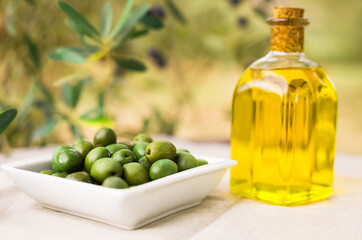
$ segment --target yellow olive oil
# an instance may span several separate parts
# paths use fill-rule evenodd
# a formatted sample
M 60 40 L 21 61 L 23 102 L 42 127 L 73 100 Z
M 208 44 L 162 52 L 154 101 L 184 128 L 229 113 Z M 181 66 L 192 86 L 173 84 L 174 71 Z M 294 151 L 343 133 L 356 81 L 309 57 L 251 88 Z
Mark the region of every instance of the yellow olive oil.
M 333 86 L 322 68 L 247 69 L 238 83 L 234 92 L 231 137 L 231 157 L 239 162 L 231 170 L 231 190 L 235 194 L 279 205 L 293 205 L 302 204 L 326 198 L 331 194 L 332 190 L 334 154 L 335 152 L 337 97 Z

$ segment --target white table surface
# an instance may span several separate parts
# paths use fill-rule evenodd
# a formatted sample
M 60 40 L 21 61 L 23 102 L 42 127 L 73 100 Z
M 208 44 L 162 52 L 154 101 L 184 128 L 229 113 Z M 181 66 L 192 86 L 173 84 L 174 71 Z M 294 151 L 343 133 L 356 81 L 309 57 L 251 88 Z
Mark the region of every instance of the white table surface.
M 7 174 L 0 170 L 0 239 L 78 239 L 124 239 L 128 240 L 145 239 L 169 240 L 178 239 L 285 239 L 344 239 L 362 239 L 362 156 L 337 153 L 335 163 L 334 194 L 327 200 L 304 206 L 292 207 L 284 207 L 269 205 L 232 195 L 229 189 L 229 175 L 228 171 L 214 191 L 198 206 L 172 215 L 133 231 L 122 229 L 101 223 L 44 208 L 38 203 L 17 189 Z M 229 145 L 220 143 L 199 143 L 173 139 L 176 146 L 180 148 L 187 148 L 193 153 L 223 157 L 229 157 Z M 15 150 L 8 156 L 0 155 L 0 164 L 12 161 L 49 154 L 53 151 L 54 147 Z

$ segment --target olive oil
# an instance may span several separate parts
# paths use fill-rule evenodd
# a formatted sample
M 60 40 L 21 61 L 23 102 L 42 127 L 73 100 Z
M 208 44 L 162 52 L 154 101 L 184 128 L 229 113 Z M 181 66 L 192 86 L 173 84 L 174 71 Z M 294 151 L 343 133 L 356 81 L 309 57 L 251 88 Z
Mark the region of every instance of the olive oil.
M 284 47 L 270 52 L 263 58 L 252 64 L 244 73 L 237 85 L 234 92 L 232 110 L 231 145 L 231 158 L 239 162 L 231 170 L 230 186 L 233 193 L 239 195 L 273 204 L 289 206 L 303 204 L 327 198 L 332 193 L 333 171 L 335 148 L 337 105 L 337 97 L 333 84 L 323 69 L 317 64 L 305 58 L 304 53 L 300 52 L 302 40 L 298 39 L 299 43 L 295 44 L 290 50 L 283 52 Z M 272 37 L 278 37 L 277 33 Z M 283 44 L 278 42 L 273 44 Z

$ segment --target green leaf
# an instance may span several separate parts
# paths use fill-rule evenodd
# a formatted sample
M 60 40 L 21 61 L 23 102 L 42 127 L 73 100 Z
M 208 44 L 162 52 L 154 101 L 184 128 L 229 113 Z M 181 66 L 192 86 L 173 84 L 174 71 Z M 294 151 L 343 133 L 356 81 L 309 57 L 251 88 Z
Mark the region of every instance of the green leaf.
M 149 15 L 145 15 L 140 21 L 142 24 L 152 29 L 158 30 L 159 29 L 163 28 L 164 25 L 162 21 L 156 17 Z
M 34 0 L 24 0 L 30 5 L 35 6 L 36 5 Z
M 85 113 L 80 116 L 80 119 L 83 120 L 92 121 L 96 119 L 108 118 L 105 116 L 104 107 L 105 96 L 105 92 L 104 90 L 100 90 L 102 91 L 98 92 L 98 105 L 96 108 L 92 109 Z
M 88 48 L 76 47 L 66 47 L 66 48 L 71 50 L 72 51 L 79 53 L 81 55 L 85 58 L 92 54 L 93 54 L 99 50 L 97 47 Z M 90 39 L 89 37 L 85 36 L 85 39 Z
M 135 59 L 125 58 L 124 58 L 117 57 L 113 58 L 118 65 L 119 66 L 122 68 L 129 70 L 136 71 L 144 71 L 146 70 L 146 66 L 141 62 L 140 61 Z
M 85 77 L 85 72 L 77 72 L 79 73 L 74 73 L 63 77 L 61 78 L 60 78 L 53 83 L 53 86 L 58 86 L 62 85 L 66 83 L 72 82 L 78 79 Z
M 111 119 L 106 116 L 103 116 L 101 115 L 95 118 L 81 118 L 80 121 L 84 124 L 92 127 L 96 127 L 98 128 L 104 126 L 112 127 L 113 123 Z
M 104 6 L 102 13 L 101 22 L 100 30 L 101 32 L 104 36 L 108 36 L 109 33 L 111 29 L 112 23 L 112 7 L 110 2 L 107 2 Z
M 0 136 L 10 124 L 16 116 L 17 114 L 17 110 L 15 109 L 7 109 L 9 110 L 2 111 L 0 114 Z
M 39 79 L 36 79 L 38 86 L 39 89 L 42 94 L 45 98 L 47 102 L 51 105 L 54 105 L 54 101 L 53 97 L 49 91 L 47 89 L 40 81 Z
M 19 116 L 17 120 L 18 123 L 22 123 L 28 115 L 31 105 L 32 105 L 35 98 L 35 94 L 37 89 L 37 84 L 35 81 L 32 86 L 27 93 L 24 101 L 23 108 L 21 111 Z
M 32 138 L 35 139 L 40 139 L 45 137 L 49 135 L 54 129 L 58 121 L 52 118 L 48 118 L 45 123 L 37 128 L 36 128 L 32 134 Z
M 98 118 L 98 117 L 103 115 L 103 111 L 98 107 L 94 109 L 92 109 L 90 110 L 80 116 L 80 119 L 91 119 Z
M 134 11 L 124 25 L 121 31 L 120 32 L 121 35 L 126 33 L 133 28 L 134 25 L 142 19 L 149 10 L 151 7 L 151 5 L 150 4 L 146 4 L 144 5 L 143 5 Z
M 67 26 L 82 36 L 85 35 L 87 35 L 85 30 L 79 26 L 76 22 L 70 19 L 66 19 L 65 23 L 66 23 Z
M 60 47 L 50 52 L 48 55 L 51 59 L 64 61 L 66 62 L 79 64 L 82 63 L 86 63 L 86 60 L 84 56 L 84 53 L 80 51 L 75 48 L 65 47 Z
M 70 28 L 76 32 L 80 41 L 86 48 L 88 50 L 91 52 L 97 52 L 99 49 L 98 45 L 99 46 L 101 42 L 97 39 L 93 39 L 93 42 L 96 42 L 96 44 L 91 44 L 89 40 L 90 39 L 92 38 L 88 37 L 88 39 L 84 39 L 86 38 L 84 37 L 88 35 L 83 34 L 82 31 L 77 29 L 77 25 L 75 25 L 73 21 L 67 18 L 66 23 Z
M 39 109 L 43 112 L 45 117 L 47 118 L 51 118 L 53 116 L 54 110 L 53 104 L 48 102 L 49 101 L 43 100 L 35 100 L 33 103 L 34 107 L 38 108 Z
M 163 117 L 159 109 L 158 108 L 154 108 L 154 113 L 156 121 L 160 124 L 158 125 L 162 125 L 166 124 L 166 122 Z
M 28 34 L 25 34 L 24 37 L 24 41 L 28 49 L 30 56 L 35 68 L 38 70 L 40 70 L 41 66 L 41 64 L 37 48 L 36 46 L 31 39 Z
M 97 46 L 101 46 L 98 41 L 86 35 L 82 36 L 82 42 L 83 40 L 86 46 L 90 46 L 92 47 L 87 47 L 87 49 L 93 49 L 93 52 L 93 53 L 99 50 L 99 47 Z M 94 51 L 94 49 L 95 49 L 97 50 Z
M 143 18 L 150 8 L 151 6 L 148 4 L 146 4 L 140 7 L 135 11 L 133 13 L 124 25 L 122 29 L 121 29 L 115 33 L 114 34 L 114 30 L 110 37 L 112 38 L 119 34 L 120 36 L 115 42 L 112 46 L 112 48 L 115 48 L 121 45 L 132 37 L 132 35 L 130 31 L 134 30 L 134 25 Z
M 84 84 L 83 81 L 79 81 L 79 82 L 73 85 L 72 85 L 69 83 L 65 83 L 65 85 L 63 87 L 62 93 L 62 97 L 67 106 L 74 108 L 76 107 L 79 100 L 82 89 Z
M 9 35 L 14 36 L 15 36 L 17 32 L 15 24 L 15 12 L 18 5 L 15 1 L 11 1 L 8 7 L 2 12 L 4 12 L 6 17 L 5 22 L 5 28 Z M 0 7 L 1 9 L 1 5 L 0 3 Z
M 103 115 L 104 113 L 104 105 L 105 91 L 103 90 L 99 92 L 98 95 L 98 109 L 99 109 L 101 114 Z
M 58 1 L 58 5 L 65 14 L 72 20 L 72 24 L 74 24 L 74 29 L 76 29 L 84 34 L 94 38 L 99 38 L 100 34 L 87 20 L 87 19 L 66 3 L 61 1 Z
M 174 133 L 178 123 L 178 118 L 168 119 L 167 119 L 163 116 L 158 108 L 154 108 L 153 111 L 154 117 L 159 127 L 159 131 L 166 134 L 170 135 L 174 135 Z
M 100 41 L 99 39 L 94 39 L 95 42 L 97 42 L 97 45 L 90 45 L 84 38 L 86 36 L 88 36 L 84 30 L 77 25 L 74 21 L 70 19 L 66 19 L 66 21 L 65 21 L 67 26 L 76 32 L 82 44 L 86 47 L 90 49 L 99 48 L 96 46 L 99 45 Z
M 121 45 L 125 43 L 127 41 L 132 38 L 132 32 L 128 32 L 128 33 L 123 35 L 113 43 L 112 48 L 112 49 L 116 48 Z
M 180 23 L 185 24 L 187 23 L 186 19 L 179 9 L 172 0 L 166 0 L 166 5 L 170 11 L 173 17 L 180 22 Z
M 6 26 L 5 24 L 7 32 L 12 36 L 15 36 L 16 34 L 16 29 L 13 16 L 8 16 L 6 22 Z
M 8 16 L 6 22 L 6 26 L 5 24 L 7 32 L 12 36 L 15 36 L 16 34 L 16 29 L 13 16 Z
M 131 37 L 132 39 L 140 37 L 145 35 L 148 34 L 148 30 L 146 29 L 143 29 L 139 30 L 135 30 L 131 32 Z
M 98 107 L 96 108 L 91 110 L 85 113 L 80 116 L 80 121 L 84 124 L 89 126 L 96 127 L 107 126 L 112 127 L 113 123 L 111 119 L 104 114 L 103 110 Z
M 144 118 L 142 125 L 142 130 L 139 132 L 146 133 L 147 133 L 149 129 L 151 121 L 151 119 L 149 118 L 145 119 Z
M 134 30 L 128 32 L 128 33 L 124 35 L 113 43 L 112 48 L 112 49 L 116 48 L 121 45 L 125 43 L 127 41 L 131 39 L 137 38 L 147 34 L 148 32 L 148 30 L 146 29 L 136 30 L 132 29 Z
M 261 17 L 262 19 L 266 19 L 267 18 L 267 14 L 263 9 L 259 8 L 253 8 L 254 13 Z
M 99 44 L 97 45 L 92 45 L 84 38 L 85 37 L 79 34 L 78 35 L 78 39 L 79 37 L 80 41 L 87 50 L 89 50 L 89 52 L 94 53 L 100 51 Z
M 122 29 L 125 23 L 128 18 L 133 6 L 134 2 L 134 0 L 128 0 L 126 5 L 115 27 L 110 35 L 110 39 L 114 38 Z
M 76 125 L 72 124 L 69 124 L 70 129 L 72 133 L 76 140 L 81 139 L 83 138 L 81 133 L 79 129 Z
M 77 73 L 71 74 L 63 77 L 57 80 L 53 83 L 53 86 L 58 86 L 63 85 L 63 84 L 72 82 L 87 78 L 92 79 L 89 77 L 87 77 L 85 72 L 79 72 Z

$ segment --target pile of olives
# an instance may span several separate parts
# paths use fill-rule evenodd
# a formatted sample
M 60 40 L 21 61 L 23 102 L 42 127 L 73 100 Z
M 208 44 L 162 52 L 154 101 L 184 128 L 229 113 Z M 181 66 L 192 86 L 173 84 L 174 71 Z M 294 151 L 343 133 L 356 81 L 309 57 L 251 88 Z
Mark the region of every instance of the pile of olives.
M 142 184 L 168 176 L 172 174 L 203 165 L 207 164 L 206 160 L 197 159 L 193 156 L 185 149 L 178 149 L 170 142 L 166 140 L 161 140 L 153 141 L 151 137 L 142 133 L 135 136 L 131 142 L 121 142 L 117 143 L 117 137 L 114 131 L 109 128 L 101 128 L 95 133 L 93 144 L 91 142 L 81 139 L 75 142 L 72 147 L 65 145 L 58 146 L 55 150 L 52 156 L 52 166 L 53 170 L 46 170 L 39 172 L 41 173 L 73 180 L 100 185 L 112 188 L 126 188 Z

